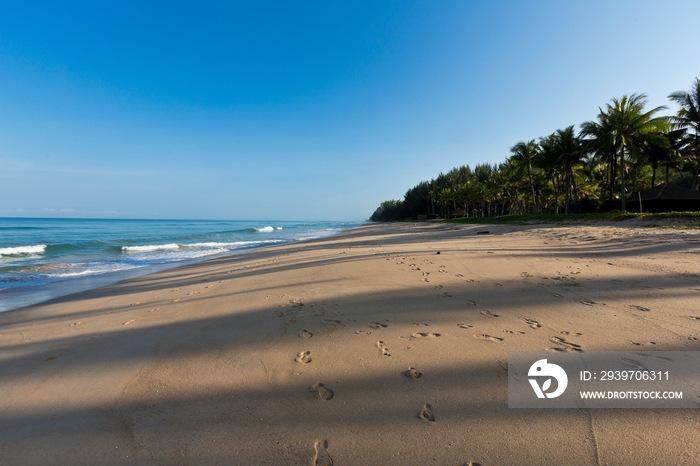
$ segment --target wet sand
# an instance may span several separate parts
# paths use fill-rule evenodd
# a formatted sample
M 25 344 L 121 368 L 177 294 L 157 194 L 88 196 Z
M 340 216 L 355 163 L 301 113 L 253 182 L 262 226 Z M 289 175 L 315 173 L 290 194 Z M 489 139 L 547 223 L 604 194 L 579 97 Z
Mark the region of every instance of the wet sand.
M 700 350 L 700 231 L 645 228 L 632 221 L 591 226 L 481 226 L 422 224 L 374 224 L 348 230 L 337 236 L 211 260 L 131 280 L 0 315 L 0 464 L 24 465 L 95 464 L 268 465 L 547 464 L 551 465 L 700 464 L 700 410 L 519 410 L 507 408 L 507 352 L 521 350 L 577 351 Z

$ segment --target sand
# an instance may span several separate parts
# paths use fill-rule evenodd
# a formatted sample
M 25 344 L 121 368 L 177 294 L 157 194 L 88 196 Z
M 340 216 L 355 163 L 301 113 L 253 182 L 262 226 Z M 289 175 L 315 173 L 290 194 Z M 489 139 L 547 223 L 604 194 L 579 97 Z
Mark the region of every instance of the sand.
M 700 350 L 700 231 L 648 228 L 631 222 L 588 226 L 479 226 L 424 224 L 366 225 L 327 239 L 265 249 L 185 266 L 0 315 L 0 465 L 176 464 L 181 465 L 365 465 L 566 464 L 700 464 L 700 410 L 520 410 L 507 408 L 507 352 L 519 350 Z

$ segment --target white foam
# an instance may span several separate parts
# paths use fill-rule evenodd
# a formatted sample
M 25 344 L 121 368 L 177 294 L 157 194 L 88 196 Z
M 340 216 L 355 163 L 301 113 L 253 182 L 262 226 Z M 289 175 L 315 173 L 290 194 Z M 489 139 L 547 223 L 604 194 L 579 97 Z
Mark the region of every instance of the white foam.
M 271 226 L 265 226 L 267 227 L 259 228 L 254 229 L 258 232 L 270 232 L 274 231 L 275 228 Z
M 46 245 L 34 245 L 30 246 L 22 246 L 16 247 L 0 248 L 0 257 L 5 256 L 9 256 L 29 254 L 39 254 L 44 252 L 46 248 Z
M 43 273 L 42 275 L 48 278 L 64 278 L 95 275 L 143 267 L 139 265 L 127 264 L 91 263 L 87 263 L 85 264 L 64 264 L 51 266 L 53 270 L 47 273 Z
M 248 246 L 282 242 L 282 240 L 266 240 L 262 241 L 248 241 L 226 242 L 211 242 L 199 243 L 185 244 L 181 247 L 196 248 L 214 248 L 235 249 L 242 246 Z
M 126 252 L 148 252 L 160 250 L 175 250 L 180 248 L 180 245 L 173 243 L 169 243 L 171 244 L 157 245 L 130 246 L 122 246 L 122 250 Z

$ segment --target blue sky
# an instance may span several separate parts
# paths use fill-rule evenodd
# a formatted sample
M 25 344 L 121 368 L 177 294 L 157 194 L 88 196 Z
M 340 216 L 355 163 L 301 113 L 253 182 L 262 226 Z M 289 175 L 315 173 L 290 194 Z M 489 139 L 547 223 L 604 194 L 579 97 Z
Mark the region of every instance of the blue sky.
M 502 162 L 517 141 L 542 137 L 560 128 L 595 118 L 598 107 L 623 94 L 647 93 L 650 106 L 668 105 L 668 93 L 688 89 L 699 72 L 700 1 L 616 1 L 509 1 L 225 2 L 203 5 L 193 2 L 3 2 L 0 6 L 0 216 L 325 220 L 364 220 L 385 199 L 399 198 L 413 185 L 458 165 Z

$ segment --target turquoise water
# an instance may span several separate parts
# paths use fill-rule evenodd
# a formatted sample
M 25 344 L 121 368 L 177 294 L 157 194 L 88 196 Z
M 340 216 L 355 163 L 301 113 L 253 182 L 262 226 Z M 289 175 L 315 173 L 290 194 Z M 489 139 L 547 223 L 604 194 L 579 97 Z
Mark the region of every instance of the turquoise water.
M 345 228 L 358 225 L 354 222 L 236 221 L 69 219 L 0 218 L 0 311 L 13 309 L 89 288 L 115 282 L 125 277 L 138 275 L 184 262 L 270 245 L 301 241 L 333 235 Z

